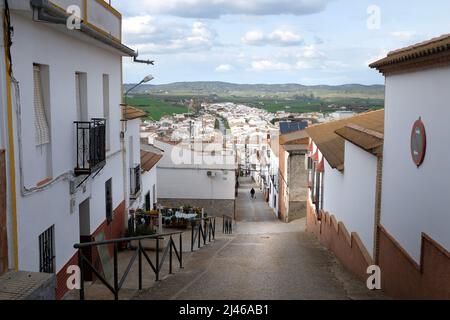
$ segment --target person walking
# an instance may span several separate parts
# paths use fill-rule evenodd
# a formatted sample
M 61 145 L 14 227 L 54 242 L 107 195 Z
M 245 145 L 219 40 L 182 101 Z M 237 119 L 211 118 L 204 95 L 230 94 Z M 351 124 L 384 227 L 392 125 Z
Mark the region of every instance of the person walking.
M 251 194 L 251 198 L 254 199 L 255 198 L 255 194 L 256 192 L 254 188 L 252 188 L 250 192 Z

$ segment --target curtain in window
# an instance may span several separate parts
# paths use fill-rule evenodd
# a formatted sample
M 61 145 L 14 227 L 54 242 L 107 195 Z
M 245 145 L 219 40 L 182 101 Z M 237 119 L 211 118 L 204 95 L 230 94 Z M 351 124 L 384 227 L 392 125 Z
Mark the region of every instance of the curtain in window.
M 36 145 L 38 146 L 50 143 L 50 135 L 48 123 L 45 110 L 43 95 L 42 83 L 41 70 L 40 66 L 34 65 L 34 101 L 35 121 Z

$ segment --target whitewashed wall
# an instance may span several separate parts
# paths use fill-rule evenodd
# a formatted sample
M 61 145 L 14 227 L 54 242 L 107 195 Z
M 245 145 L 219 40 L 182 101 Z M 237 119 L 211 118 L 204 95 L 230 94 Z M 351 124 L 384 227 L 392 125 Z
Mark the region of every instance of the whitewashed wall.
M 217 174 L 215 177 L 207 177 L 207 170 L 172 168 L 167 169 L 158 166 L 159 197 L 166 199 L 225 199 L 230 200 L 235 199 L 235 175 L 234 171 L 211 170 Z
M 382 206 L 381 223 L 387 230 L 406 250 L 416 261 L 420 262 L 421 236 L 422 231 L 426 233 L 445 248 L 450 251 L 450 237 L 449 233 L 450 219 L 449 209 L 450 205 L 450 128 L 449 124 L 450 114 L 449 102 L 450 98 L 450 67 L 443 68 L 386 77 L 386 106 Z M 420 116 L 423 121 L 427 131 L 427 151 L 423 165 L 418 169 L 411 159 L 410 150 L 410 137 L 413 124 Z
M 375 210 L 377 158 L 373 155 L 346 141 L 345 144 L 345 171 L 343 174 L 337 170 L 331 168 L 327 161 L 325 164 L 324 187 L 324 210 L 336 216 L 337 220 L 344 223 L 349 232 L 357 232 L 366 248 L 369 253 L 373 255 Z
M 30 271 L 38 271 L 39 263 L 38 236 L 54 223 L 56 235 L 56 262 L 58 271 L 75 252 L 73 244 L 79 242 L 79 229 L 78 206 L 84 199 L 91 197 L 91 230 L 94 231 L 105 219 L 105 197 L 104 182 L 113 176 L 113 205 L 115 209 L 123 200 L 122 160 L 119 137 L 121 113 L 120 109 L 121 95 L 121 57 L 108 51 L 61 33 L 43 24 L 34 23 L 29 19 L 13 14 L 12 19 L 15 32 L 13 50 L 15 76 L 20 83 L 20 99 L 22 110 L 22 138 L 23 164 L 25 183 L 28 188 L 35 187 L 41 175 L 39 165 L 35 160 L 39 155 L 35 143 L 33 96 L 33 63 L 49 65 L 52 151 L 52 177 L 55 178 L 75 168 L 75 128 L 73 121 L 77 119 L 75 91 L 75 72 L 86 72 L 88 76 L 88 118 L 103 117 L 102 76 L 109 73 L 110 83 L 110 115 L 111 149 L 108 155 L 108 164 L 96 178 L 87 180 L 85 193 L 81 187 L 75 195 L 76 203 L 74 213 L 70 212 L 69 180 L 60 180 L 44 191 L 26 196 L 21 196 L 18 159 L 18 142 L 16 138 L 17 191 L 18 195 L 17 203 L 19 231 L 19 269 Z
M 226 199 L 228 200 L 235 199 L 235 165 L 210 165 L 204 164 L 200 165 L 188 164 L 175 164 L 172 158 L 172 151 L 180 148 L 155 140 L 155 146 L 165 151 L 163 157 L 157 166 L 158 193 L 160 198 L 167 199 Z M 207 172 L 210 171 L 216 173 L 216 177 L 208 177 Z
M 151 206 L 153 206 L 153 203 L 158 202 L 158 191 L 157 170 L 158 172 L 157 166 L 154 166 L 150 171 L 146 172 L 142 175 L 142 188 L 143 192 L 142 193 L 141 205 L 142 207 L 145 203 L 145 195 L 149 192 L 150 192 L 151 198 Z M 156 192 L 154 195 L 153 190 L 153 186 L 155 185 L 156 186 L 155 190 Z

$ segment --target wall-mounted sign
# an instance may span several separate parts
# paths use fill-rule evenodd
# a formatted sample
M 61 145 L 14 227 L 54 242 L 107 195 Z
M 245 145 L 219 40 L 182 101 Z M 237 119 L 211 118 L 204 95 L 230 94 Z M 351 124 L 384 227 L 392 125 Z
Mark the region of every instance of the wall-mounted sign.
M 426 133 L 424 124 L 420 118 L 414 123 L 411 135 L 411 152 L 412 158 L 417 167 L 421 166 L 425 158 L 426 150 Z

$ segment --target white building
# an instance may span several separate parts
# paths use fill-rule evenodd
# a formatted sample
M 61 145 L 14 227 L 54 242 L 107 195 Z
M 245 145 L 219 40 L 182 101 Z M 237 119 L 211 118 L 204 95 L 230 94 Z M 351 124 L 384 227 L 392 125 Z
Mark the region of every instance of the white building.
M 14 30 L 11 46 L 3 47 L 0 54 L 1 91 L 0 108 L 0 149 L 6 149 L 6 168 L 9 187 L 7 191 L 7 211 L 8 265 L 10 269 L 57 274 L 56 297 L 61 298 L 67 290 L 65 282 L 67 266 L 77 263 L 76 250 L 72 247 L 75 243 L 123 236 L 126 218 L 125 212 L 129 204 L 127 185 L 129 171 L 126 165 L 126 142 L 121 140 L 122 62 L 124 56 L 136 56 L 135 52 L 121 43 L 121 15 L 105 1 L 41 1 L 15 0 L 9 1 L 11 26 Z M 67 16 L 63 9 L 72 4 L 78 4 L 84 19 L 79 29 L 69 30 L 66 24 Z M 137 144 L 137 158 L 139 162 L 139 144 Z M 12 65 L 11 76 L 7 71 Z M 0 10 L 4 12 L 3 1 Z
M 279 186 L 279 134 L 271 133 L 269 141 L 269 151 L 268 149 L 269 157 L 269 167 L 268 171 L 269 175 L 269 205 L 273 210 L 276 217 L 280 216 L 279 215 L 279 196 L 278 198 L 279 189 L 278 184 Z
M 379 262 L 384 278 L 383 285 L 394 297 L 409 298 L 430 298 L 450 299 L 450 235 L 449 231 L 450 219 L 449 209 L 450 205 L 450 150 L 448 146 L 450 109 L 447 107 L 450 99 L 450 36 L 447 35 L 403 49 L 392 52 L 385 58 L 372 64 L 371 67 L 379 70 L 386 78 L 386 90 L 385 105 L 386 113 L 382 181 L 380 241 L 380 251 Z
M 169 207 L 176 207 L 187 206 L 204 208 L 206 213 L 211 216 L 220 216 L 224 215 L 234 216 L 235 200 L 236 173 L 235 156 L 232 151 L 222 150 L 222 145 L 208 144 L 216 149 L 215 153 L 205 151 L 201 152 L 195 151 L 188 145 L 155 139 L 154 143 L 155 147 L 164 150 L 164 154 L 157 166 L 158 192 L 158 202 L 164 206 Z
M 141 118 L 145 117 L 146 113 L 140 109 L 129 106 L 123 106 L 123 119 L 127 122 L 124 142 L 127 144 L 126 166 L 128 174 L 125 178 L 126 183 L 129 194 L 129 209 L 144 209 L 147 211 L 151 210 L 157 201 L 157 170 L 156 165 L 162 157 L 162 150 L 156 150 L 146 142 L 142 143 L 140 130 L 141 124 Z
M 363 280 L 367 278 L 366 273 L 367 267 L 376 262 L 376 228 L 378 224 L 380 202 L 378 197 L 381 186 L 378 174 L 381 172 L 384 123 L 384 110 L 361 114 L 357 116 L 310 127 L 306 130 L 312 140 L 308 167 L 310 171 L 310 195 L 309 204 L 308 227 L 315 232 L 316 223 L 320 223 L 319 237 L 328 247 L 332 249 L 345 266 L 356 274 Z

